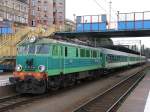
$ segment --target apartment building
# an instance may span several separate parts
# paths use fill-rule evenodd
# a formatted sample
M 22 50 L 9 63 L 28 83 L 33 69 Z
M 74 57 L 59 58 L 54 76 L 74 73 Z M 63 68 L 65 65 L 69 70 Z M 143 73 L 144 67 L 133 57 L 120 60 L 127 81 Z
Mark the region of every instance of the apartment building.
M 28 4 L 27 0 L 0 0 L 0 21 L 5 21 L 16 22 L 26 24 L 28 24 Z
M 59 24 L 57 25 L 61 24 L 64 24 L 65 20 L 65 0 L 53 0 L 53 14 L 54 20 L 54 24 Z
M 29 25 L 32 26 L 36 26 L 40 24 L 47 26 L 50 26 L 54 24 L 64 24 L 65 20 L 65 0 L 29 0 Z

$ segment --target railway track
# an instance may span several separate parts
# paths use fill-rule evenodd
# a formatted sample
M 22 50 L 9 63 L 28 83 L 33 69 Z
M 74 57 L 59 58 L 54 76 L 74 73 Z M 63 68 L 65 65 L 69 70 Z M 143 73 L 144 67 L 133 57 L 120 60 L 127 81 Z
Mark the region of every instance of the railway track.
M 143 79 L 145 75 L 145 71 L 140 71 L 142 72 L 138 72 L 129 77 L 122 81 L 117 84 L 111 88 L 100 94 L 89 101 L 85 103 L 73 111 L 74 112 L 116 112 L 119 106 L 130 92 L 134 89 L 139 82 Z
M 19 106 L 22 105 L 29 103 L 37 99 L 39 99 L 47 96 L 48 94 L 34 96 L 30 94 L 31 95 L 27 94 L 25 95 L 23 94 L 16 94 L 18 95 L 9 96 L 4 98 L 0 98 L 0 112 L 3 112 L 8 110 Z
M 15 95 L 3 98 L 0 99 L 0 112 L 1 112 L 5 111 L 14 107 L 28 102 L 28 101 L 32 99 L 32 97 L 20 95 L 21 94 L 16 94 L 18 95 Z
M 16 95 L 3 98 L 0 98 L 0 112 L 6 111 L 13 108 L 18 107 L 18 106 L 30 103 L 35 100 L 44 98 L 50 96 L 58 94 L 58 91 L 52 91 L 54 92 L 44 94 L 42 95 L 35 96 L 31 95 L 22 95 L 18 94 Z M 88 111 L 82 111 L 84 110 L 80 111 L 76 110 L 75 112 L 90 112 Z M 60 89 L 60 93 L 62 91 L 66 91 L 63 89 L 61 91 Z M 102 111 L 97 111 L 99 112 L 100 112 Z M 95 112 L 96 112 L 96 111 L 92 111 Z

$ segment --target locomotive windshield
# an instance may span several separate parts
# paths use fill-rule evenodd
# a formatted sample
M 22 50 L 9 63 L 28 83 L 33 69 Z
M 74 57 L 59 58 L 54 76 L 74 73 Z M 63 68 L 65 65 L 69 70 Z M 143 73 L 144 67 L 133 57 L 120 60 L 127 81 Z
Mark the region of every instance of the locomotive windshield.
M 47 45 L 39 45 L 35 48 L 37 48 L 36 53 L 37 54 L 48 54 L 49 52 L 49 46 Z
M 18 54 L 27 54 L 28 52 L 28 46 L 21 46 L 16 50 L 18 50 Z
M 36 46 L 34 45 L 29 45 L 28 54 L 35 54 Z
M 28 45 L 20 46 L 18 49 L 18 54 L 48 54 L 50 50 L 50 49 L 49 45 L 43 44 L 39 45 Z

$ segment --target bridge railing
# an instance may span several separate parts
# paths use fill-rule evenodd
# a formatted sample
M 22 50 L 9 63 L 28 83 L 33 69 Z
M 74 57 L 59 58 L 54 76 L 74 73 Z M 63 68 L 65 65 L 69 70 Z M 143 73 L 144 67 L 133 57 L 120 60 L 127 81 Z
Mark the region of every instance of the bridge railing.
M 150 11 L 146 11 L 144 12 L 139 12 L 123 13 L 118 13 L 118 18 L 117 16 L 118 20 L 117 21 L 118 24 L 117 28 L 118 26 L 118 30 L 143 30 L 150 29 Z
M 76 21 L 76 31 L 79 32 L 105 32 L 115 30 L 115 31 L 130 30 L 145 30 L 150 29 L 150 11 L 146 11 L 144 12 L 140 12 L 124 13 L 120 13 L 118 12 L 116 19 L 117 20 L 112 21 L 108 21 L 107 16 L 103 14 L 104 15 L 89 15 L 81 16 L 77 16 Z
M 107 28 L 107 20 L 106 15 L 86 15 L 84 16 L 77 16 L 76 21 L 77 19 L 76 24 L 76 31 L 79 32 L 86 32 L 101 31 L 105 31 Z

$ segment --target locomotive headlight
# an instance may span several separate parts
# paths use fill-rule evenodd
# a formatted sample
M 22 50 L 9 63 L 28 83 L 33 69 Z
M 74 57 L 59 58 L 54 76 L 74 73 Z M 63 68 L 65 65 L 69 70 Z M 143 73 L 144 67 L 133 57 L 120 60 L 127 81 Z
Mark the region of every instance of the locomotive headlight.
M 44 72 L 46 69 L 47 68 L 43 65 L 40 65 L 38 68 L 39 72 Z
M 16 68 L 15 67 L 16 71 L 20 72 L 22 70 L 22 66 L 20 64 L 15 66 L 17 67 Z

